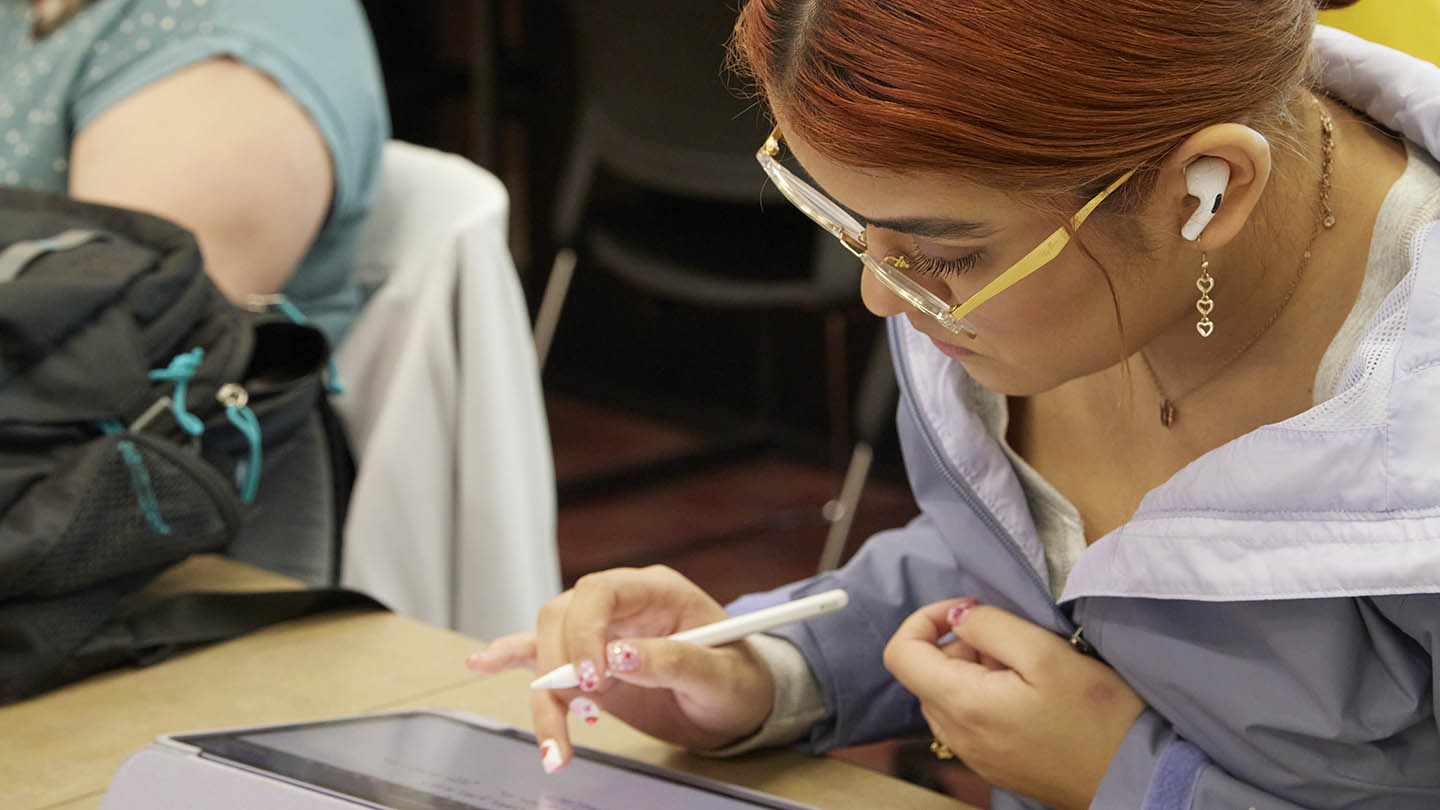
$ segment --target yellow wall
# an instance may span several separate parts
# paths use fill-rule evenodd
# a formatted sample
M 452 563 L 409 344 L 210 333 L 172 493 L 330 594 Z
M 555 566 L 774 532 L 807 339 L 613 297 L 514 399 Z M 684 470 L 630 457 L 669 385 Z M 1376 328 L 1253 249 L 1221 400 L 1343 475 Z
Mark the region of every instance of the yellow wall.
M 1320 12 L 1319 21 L 1324 24 L 1345 30 L 1370 40 L 1384 44 L 1440 64 L 1440 0 L 1361 0 L 1355 5 L 1347 8 Z

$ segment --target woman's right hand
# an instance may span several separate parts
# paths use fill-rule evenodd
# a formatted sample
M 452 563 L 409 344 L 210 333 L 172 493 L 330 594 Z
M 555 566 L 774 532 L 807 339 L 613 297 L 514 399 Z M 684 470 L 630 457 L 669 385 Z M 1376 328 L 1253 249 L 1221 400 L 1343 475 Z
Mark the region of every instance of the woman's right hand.
M 773 700 L 773 679 L 765 662 L 743 641 L 719 647 L 705 647 L 667 640 L 666 635 L 728 618 L 721 605 L 675 570 L 659 565 L 640 569 L 615 569 L 583 576 L 573 588 L 541 607 L 536 632 L 503 637 L 469 658 L 468 666 L 481 675 L 524 666 L 543 674 L 566 663 L 574 665 L 582 687 L 568 690 L 532 690 L 531 703 L 535 734 L 541 746 L 543 764 L 549 772 L 568 764 L 572 754 L 566 720 L 571 702 L 585 697 L 642 732 L 689 748 L 717 748 L 755 732 L 769 714 Z

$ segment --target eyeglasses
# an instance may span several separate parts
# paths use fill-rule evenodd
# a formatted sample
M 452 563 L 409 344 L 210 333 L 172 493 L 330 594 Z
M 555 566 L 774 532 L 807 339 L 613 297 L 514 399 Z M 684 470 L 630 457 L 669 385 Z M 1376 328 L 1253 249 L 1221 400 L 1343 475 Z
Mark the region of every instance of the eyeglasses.
M 901 270 L 909 266 L 904 257 L 887 257 L 880 261 L 869 253 L 865 237 L 865 228 L 845 209 L 786 168 L 779 160 L 782 138 L 780 129 L 776 126 L 756 154 L 756 158 L 768 176 L 786 198 L 821 227 L 830 232 L 892 292 L 915 308 L 928 315 L 950 332 L 974 337 L 975 331 L 964 318 L 976 308 L 1054 259 L 1068 243 L 1072 234 L 1106 198 L 1133 175 L 1134 170 L 1127 171 L 1089 201 L 1061 227 L 1009 268 L 961 303 L 953 306 L 916 282 Z

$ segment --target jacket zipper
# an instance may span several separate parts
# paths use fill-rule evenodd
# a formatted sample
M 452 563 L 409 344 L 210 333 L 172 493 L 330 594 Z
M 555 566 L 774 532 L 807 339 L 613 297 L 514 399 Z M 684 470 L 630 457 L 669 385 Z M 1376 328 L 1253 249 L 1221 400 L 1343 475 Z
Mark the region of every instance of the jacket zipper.
M 1001 544 L 1018 564 L 1029 576 L 1030 580 L 1051 606 L 1060 626 L 1068 633 L 1079 634 L 1080 630 L 1058 606 L 1038 573 L 1019 549 L 1018 544 L 969 485 L 951 467 L 938 448 L 938 442 L 916 403 L 908 362 L 902 353 L 897 352 L 899 371 L 906 392 L 910 393 L 907 406 L 911 412 L 925 439 L 930 454 L 945 477 L 987 527 L 1001 540 Z M 898 327 L 891 327 L 892 344 L 899 345 Z

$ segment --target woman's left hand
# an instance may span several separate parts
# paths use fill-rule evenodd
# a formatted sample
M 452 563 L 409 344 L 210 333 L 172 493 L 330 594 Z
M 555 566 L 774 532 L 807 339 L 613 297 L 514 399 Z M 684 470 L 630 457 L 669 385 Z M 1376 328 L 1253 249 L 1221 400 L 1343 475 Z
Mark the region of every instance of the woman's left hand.
M 987 781 L 1062 810 L 1082 810 L 1090 804 L 1116 750 L 1145 704 L 1112 668 L 1075 650 L 1066 640 L 1041 627 L 996 607 L 976 606 L 973 598 L 934 603 L 909 616 L 892 638 L 884 651 L 885 666 L 918 698 L 934 736 Z M 939 640 L 953 629 L 956 639 L 940 647 Z

